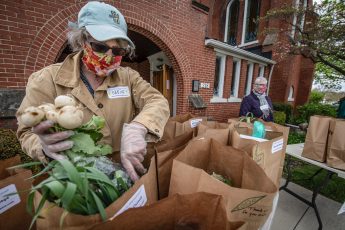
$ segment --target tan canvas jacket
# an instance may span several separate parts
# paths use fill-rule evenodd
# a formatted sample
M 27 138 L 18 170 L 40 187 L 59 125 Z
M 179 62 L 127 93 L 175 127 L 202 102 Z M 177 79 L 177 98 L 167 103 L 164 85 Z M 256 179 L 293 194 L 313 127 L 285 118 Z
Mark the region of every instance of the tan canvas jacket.
M 111 77 L 107 77 L 104 81 L 102 85 L 95 90 L 94 99 L 80 78 L 80 62 L 81 52 L 68 56 L 63 63 L 54 64 L 32 74 L 29 79 L 26 90 L 26 94 L 20 107 L 17 112 L 17 116 L 26 108 L 30 106 L 38 106 L 44 103 L 54 103 L 54 99 L 59 95 L 71 94 L 85 107 L 84 112 L 84 124 L 94 115 L 105 117 L 106 124 L 102 131 L 104 136 L 101 142 L 112 146 L 114 153 L 119 151 L 123 124 L 133 121 L 143 124 L 149 131 L 149 136 L 154 136 L 156 140 L 162 138 L 164 127 L 170 114 L 167 100 L 163 97 L 161 93 L 154 88 L 147 82 L 141 78 L 137 72 L 127 67 L 121 67 L 114 72 Z M 38 136 L 32 133 L 31 129 L 18 122 L 19 126 L 17 131 L 17 135 L 24 151 L 34 159 L 45 161 L 45 156 L 42 151 Z M 119 86 L 128 87 L 130 96 L 122 97 L 112 98 L 111 93 L 111 89 L 119 89 Z

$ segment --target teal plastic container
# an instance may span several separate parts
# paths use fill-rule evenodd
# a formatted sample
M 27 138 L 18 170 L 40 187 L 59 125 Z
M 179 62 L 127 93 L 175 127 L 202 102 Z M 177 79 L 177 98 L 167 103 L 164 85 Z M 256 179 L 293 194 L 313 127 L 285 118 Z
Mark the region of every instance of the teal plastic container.
M 265 125 L 262 122 L 258 121 L 254 121 L 253 127 L 253 131 L 252 136 L 255 137 L 260 138 L 264 138 L 266 133 L 265 129 Z

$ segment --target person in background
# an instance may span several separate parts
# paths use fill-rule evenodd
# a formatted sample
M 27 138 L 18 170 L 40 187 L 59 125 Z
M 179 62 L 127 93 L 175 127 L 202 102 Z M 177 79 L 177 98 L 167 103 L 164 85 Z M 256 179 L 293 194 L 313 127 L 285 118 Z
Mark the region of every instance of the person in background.
M 239 116 L 246 116 L 250 111 L 255 117 L 263 119 L 265 121 L 272 121 L 273 123 L 273 108 L 271 100 L 266 94 L 267 88 L 267 82 L 266 78 L 262 77 L 258 77 L 255 81 L 252 92 L 248 95 L 243 98 L 240 108 L 240 112 Z
M 54 99 L 60 95 L 71 94 L 84 108 L 84 123 L 90 120 L 93 115 L 104 117 L 106 125 L 102 130 L 103 136 L 101 143 L 112 145 L 113 153 L 112 159 L 120 160 L 132 180 L 139 180 L 138 174 L 143 174 L 146 170 L 141 163 L 144 159 L 146 152 L 147 141 L 157 141 L 162 137 L 165 125 L 169 117 L 169 104 L 162 94 L 141 78 L 137 72 L 127 67 L 120 67 L 121 61 L 124 56 L 133 54 L 135 47 L 133 43 L 127 36 L 127 25 L 123 15 L 114 7 L 105 3 L 93 1 L 83 6 L 78 15 L 78 24 L 70 23 L 71 29 L 68 34 L 69 44 L 75 52 L 70 55 L 61 63 L 51 65 L 31 75 L 26 88 L 26 94 L 17 113 L 17 118 L 28 106 L 38 106 L 44 103 L 54 103 Z M 48 130 L 55 124 L 49 120 L 43 121 L 33 128 L 25 127 L 19 120 L 17 135 L 23 149 L 26 153 L 34 159 L 46 162 L 50 159 L 62 159 L 63 157 L 59 152 L 72 148 L 73 142 L 67 139 L 73 135 L 73 131 L 68 131 L 52 133 Z
M 345 119 L 345 97 L 342 97 L 339 101 L 339 105 L 337 113 L 337 117 L 340 118 L 341 118 Z

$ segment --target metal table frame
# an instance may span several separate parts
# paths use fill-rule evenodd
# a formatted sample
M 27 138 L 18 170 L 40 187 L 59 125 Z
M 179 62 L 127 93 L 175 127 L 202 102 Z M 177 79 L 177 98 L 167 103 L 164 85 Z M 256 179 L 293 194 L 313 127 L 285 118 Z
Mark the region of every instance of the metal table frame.
M 304 147 L 304 143 L 300 143 L 302 144 L 297 144 L 287 145 L 286 151 L 287 157 L 287 162 L 286 167 L 288 175 L 285 184 L 281 186 L 279 190 L 283 190 L 287 192 L 314 209 L 319 225 L 319 230 L 322 230 L 322 221 L 315 201 L 317 196 L 322 188 L 326 186 L 333 175 L 336 174 L 340 177 L 345 179 L 345 171 L 338 170 L 330 167 L 323 163 L 306 158 L 301 155 Z M 320 184 L 313 184 L 312 196 L 312 200 L 310 201 L 302 197 L 291 190 L 287 187 L 292 178 L 291 160 L 292 156 L 310 164 L 320 167 L 320 169 L 309 178 L 306 180 L 311 180 L 322 171 L 325 170 L 327 171 L 327 175 L 325 176 Z

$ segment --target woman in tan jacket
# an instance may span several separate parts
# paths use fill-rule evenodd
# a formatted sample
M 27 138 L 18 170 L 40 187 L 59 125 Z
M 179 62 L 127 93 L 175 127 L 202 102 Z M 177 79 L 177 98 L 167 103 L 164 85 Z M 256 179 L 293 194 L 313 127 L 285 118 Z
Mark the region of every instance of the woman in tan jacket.
M 26 90 L 26 95 L 17 113 L 21 114 L 24 109 L 30 106 L 37 106 L 43 103 L 53 103 L 56 96 L 69 94 L 86 107 L 84 111 L 84 123 L 88 121 L 94 114 L 105 118 L 106 124 L 102 132 L 104 136 L 101 142 L 112 145 L 114 154 L 113 158 L 118 159 L 119 150 L 122 163 L 133 181 L 139 178 L 137 173 L 144 173 L 145 170 L 141 163 L 146 153 L 146 142 L 152 140 L 158 140 L 162 137 L 164 128 L 170 113 L 167 101 L 157 90 L 139 76 L 137 72 L 129 68 L 120 67 L 122 56 L 133 54 L 135 47 L 133 43 L 127 36 L 127 25 L 123 16 L 115 7 L 104 3 L 96 2 L 88 2 L 80 11 L 78 15 L 78 24 L 74 25 L 68 35 L 69 43 L 76 52 L 68 56 L 63 63 L 54 64 L 34 73 L 30 76 Z M 73 146 L 73 142 L 66 139 L 73 135 L 73 131 L 51 133 L 47 130 L 54 125 L 52 121 L 46 120 L 31 129 L 24 126 L 19 120 L 18 137 L 24 151 L 34 159 L 45 161 L 50 158 L 60 160 L 63 156 L 58 153 Z

